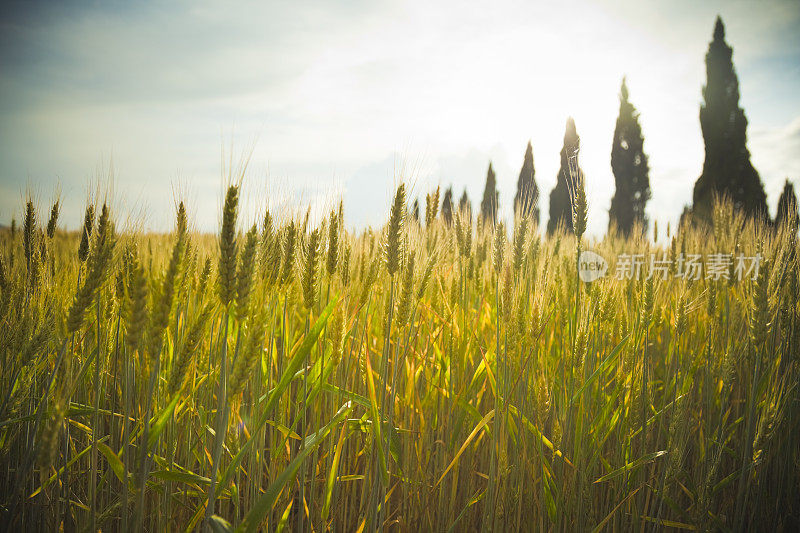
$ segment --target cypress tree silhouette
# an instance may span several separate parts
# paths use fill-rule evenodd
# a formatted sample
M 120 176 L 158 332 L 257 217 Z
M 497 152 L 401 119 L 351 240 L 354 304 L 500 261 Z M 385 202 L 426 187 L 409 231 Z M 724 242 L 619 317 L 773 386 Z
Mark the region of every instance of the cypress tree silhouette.
M 442 202 L 441 211 L 443 219 L 448 226 L 452 223 L 453 216 L 452 189 L 451 185 L 446 191 Z
M 459 201 L 458 207 L 460 212 L 464 213 L 465 211 L 469 216 L 471 220 L 472 206 L 471 202 L 469 199 L 466 188 L 465 188 Z
M 616 189 L 611 201 L 609 213 L 609 232 L 614 226 L 622 235 L 629 236 L 634 226 L 638 221 L 645 229 L 647 224 L 645 206 L 651 195 L 649 180 L 649 170 L 647 157 L 643 150 L 643 138 L 636 109 L 628 100 L 629 95 L 625 78 L 623 78 L 620 93 L 620 109 L 616 124 L 611 154 L 611 165 L 615 180 Z
M 539 219 L 539 210 L 538 206 L 539 190 L 534 177 L 535 173 L 533 158 L 532 145 L 529 140 L 526 150 L 523 163 L 518 180 L 517 187 L 517 191 L 514 198 L 514 213 L 532 218 L 538 225 Z
M 775 226 L 778 227 L 790 221 L 794 222 L 796 229 L 800 220 L 800 215 L 798 212 L 798 207 L 797 198 L 792 184 L 787 178 L 778 202 L 775 222 Z
M 559 223 L 563 223 L 564 228 L 573 233 L 572 214 L 570 196 L 570 192 L 573 180 L 570 173 L 570 164 L 577 165 L 577 156 L 580 145 L 580 139 L 577 133 L 574 121 L 570 116 L 567 120 L 563 146 L 560 153 L 561 159 L 561 165 L 557 177 L 557 182 L 550 194 L 549 219 L 546 233 L 551 234 L 558 228 Z M 579 167 L 575 170 L 582 176 L 582 171 Z
M 496 186 L 496 177 L 491 162 L 490 162 L 487 174 L 485 188 L 481 205 L 481 217 L 484 222 L 489 221 L 493 224 L 496 222 L 497 209 L 499 196 Z
M 743 111 L 739 106 L 739 93 L 738 80 L 732 61 L 732 49 L 725 41 L 725 31 L 722 19 L 717 17 L 713 37 L 706 56 L 707 83 L 703 90 L 704 102 L 700 110 L 700 121 L 705 144 L 705 157 L 702 174 L 695 184 L 693 194 L 693 215 L 701 220 L 711 221 L 714 193 L 729 196 L 737 209 L 743 210 L 746 215 L 769 219 L 766 202 L 766 196 L 759 176 L 750 160 L 750 154 L 746 146 L 746 134 L 747 120 Z
M 693 225 L 692 218 L 692 211 L 689 205 L 685 205 L 682 211 L 679 219 L 678 228 L 679 232 L 685 230 Z

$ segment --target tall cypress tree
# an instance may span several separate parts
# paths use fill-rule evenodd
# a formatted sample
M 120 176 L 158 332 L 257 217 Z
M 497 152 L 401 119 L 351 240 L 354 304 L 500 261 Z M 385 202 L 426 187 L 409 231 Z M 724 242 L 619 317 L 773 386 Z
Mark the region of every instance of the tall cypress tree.
M 489 221 L 493 224 L 496 222 L 497 209 L 499 197 L 499 194 L 496 187 L 496 178 L 491 161 L 489 165 L 483 197 L 481 204 L 481 217 L 484 222 Z
M 472 206 L 468 196 L 466 188 L 465 188 L 460 198 L 458 207 L 460 212 L 464 212 L 468 213 L 471 219 Z
M 572 215 L 570 197 L 573 181 L 570 171 L 571 164 L 580 177 L 583 173 L 577 165 L 577 158 L 580 142 L 573 119 L 570 116 L 567 120 L 563 146 L 560 153 L 561 165 L 557 177 L 557 182 L 550 194 L 550 205 L 549 210 L 550 216 L 547 227 L 548 234 L 553 233 L 561 222 L 566 230 L 573 233 Z
M 750 160 L 750 154 L 746 146 L 746 134 L 747 120 L 743 111 L 739 106 L 739 93 L 738 80 L 732 61 L 732 49 L 725 41 L 725 30 L 722 21 L 718 16 L 706 59 L 707 83 L 703 90 L 704 101 L 700 110 L 700 122 L 705 144 L 705 157 L 702 174 L 695 183 L 693 195 L 693 215 L 703 220 L 711 220 L 714 193 L 728 195 L 736 208 L 744 211 L 747 216 L 756 216 L 768 219 L 766 196 L 759 176 Z
M 539 190 L 534 177 L 535 173 L 533 158 L 532 145 L 529 140 L 526 150 L 523 163 L 518 180 L 517 187 L 517 191 L 514 198 L 514 213 L 523 216 L 531 217 L 537 224 L 539 221 L 539 210 L 538 206 Z
M 787 179 L 783 190 L 779 198 L 775 221 L 776 228 L 789 221 L 793 221 L 796 228 L 800 217 L 798 213 L 798 207 L 797 198 L 792 183 Z
M 615 129 L 611 155 L 611 165 L 615 180 L 616 190 L 611 202 L 609 213 L 609 231 L 615 226 L 621 234 L 628 236 L 637 222 L 646 227 L 647 221 L 645 206 L 651 195 L 647 155 L 643 151 L 643 138 L 639 120 L 639 115 L 634 106 L 628 100 L 629 95 L 625 78 L 623 78 L 620 93 L 620 107 Z
M 452 196 L 453 198 L 452 185 L 445 192 L 444 197 L 442 202 L 441 211 L 443 219 L 448 226 L 452 223 L 453 211 L 453 207 Z

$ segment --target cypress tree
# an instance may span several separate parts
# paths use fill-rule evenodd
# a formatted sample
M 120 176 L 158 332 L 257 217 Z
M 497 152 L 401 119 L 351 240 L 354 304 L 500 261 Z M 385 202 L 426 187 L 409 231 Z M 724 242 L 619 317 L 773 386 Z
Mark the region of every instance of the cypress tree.
M 471 218 L 472 207 L 471 202 L 468 197 L 466 188 L 465 187 L 459 201 L 459 211 L 463 213 L 463 212 L 467 212 Z
M 559 223 L 563 223 L 564 228 L 573 233 L 572 212 L 570 197 L 573 179 L 570 172 L 570 165 L 577 166 L 577 156 L 580 145 L 580 139 L 577 133 L 574 121 L 570 116 L 566 124 L 563 147 L 560 153 L 561 163 L 556 184 L 550 194 L 550 205 L 549 210 L 550 216 L 547 227 L 548 234 L 552 234 L 558 227 Z M 578 167 L 576 171 L 579 175 L 583 174 L 582 170 Z
M 797 198 L 792 183 L 787 179 L 785 183 L 784 188 L 779 198 L 775 221 L 776 228 L 790 221 L 794 222 L 796 228 L 800 219 L 800 215 L 798 212 L 798 207 Z
M 692 226 L 692 211 L 689 205 L 685 205 L 682 211 L 679 219 L 678 228 L 679 232 L 684 231 L 688 228 Z
M 532 145 L 529 140 L 526 150 L 523 163 L 518 180 L 516 194 L 514 198 L 514 212 L 519 215 L 531 218 L 538 224 L 539 220 L 539 210 L 538 206 L 539 190 L 534 177 L 535 173 L 533 158 Z
M 496 177 L 491 162 L 490 162 L 487 174 L 485 188 L 481 205 L 481 217 L 484 222 L 489 221 L 493 224 L 496 222 L 497 209 L 499 196 L 496 186 Z
M 645 207 L 651 196 L 647 155 L 643 151 L 643 138 L 638 113 L 628 99 L 629 95 L 625 78 L 623 78 L 620 93 L 620 109 L 616 124 L 611 154 L 611 165 L 615 180 L 616 190 L 611 202 L 609 213 L 609 232 L 614 226 L 623 235 L 628 236 L 637 222 L 646 228 L 647 222 Z
M 737 209 L 743 210 L 746 215 L 768 218 L 765 192 L 759 176 L 750 160 L 750 154 L 746 146 L 746 134 L 747 120 L 743 111 L 739 106 L 739 93 L 738 80 L 732 61 L 732 49 L 725 41 L 725 32 L 722 20 L 718 17 L 706 57 L 707 83 L 703 90 L 704 101 L 700 110 L 700 122 L 705 144 L 705 157 L 702 174 L 695 183 L 693 195 L 693 214 L 703 220 L 711 220 L 714 194 L 728 195 Z
M 441 211 L 443 219 L 447 225 L 451 225 L 453 217 L 452 186 L 450 186 L 446 191 L 442 202 Z

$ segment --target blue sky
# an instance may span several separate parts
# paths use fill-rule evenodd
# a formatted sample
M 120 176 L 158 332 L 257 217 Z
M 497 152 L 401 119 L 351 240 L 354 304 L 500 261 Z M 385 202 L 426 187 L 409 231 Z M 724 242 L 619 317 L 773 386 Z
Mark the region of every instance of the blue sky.
M 508 215 L 526 143 L 533 141 L 536 177 L 542 193 L 542 224 L 546 223 L 548 194 L 555 182 L 566 117 L 573 116 L 582 139 L 581 164 L 586 174 L 590 204 L 589 230 L 602 235 L 614 186 L 609 157 L 621 78 L 627 76 L 631 100 L 639 108 L 651 170 L 650 219 L 675 223 L 702 168 L 703 148 L 698 117 L 706 51 L 717 13 L 723 17 L 740 81 L 741 102 L 749 120 L 749 146 L 773 211 L 785 177 L 797 182 L 800 166 L 800 3 L 771 1 L 713 2 L 665 1 L 639 2 L 575 0 L 566 2 L 426 3 L 374 2 L 143 2 L 4 3 L 0 25 L 0 221 L 7 223 L 19 210 L 27 190 L 40 201 L 42 212 L 58 192 L 64 204 L 63 226 L 77 228 L 88 194 L 110 197 L 121 219 L 145 229 L 164 230 L 171 226 L 176 198 L 188 200 L 197 229 L 215 230 L 227 163 L 251 154 L 245 181 L 245 223 L 267 204 L 277 212 L 294 212 L 310 202 L 319 215 L 344 196 L 347 223 L 359 227 L 384 221 L 391 192 L 401 178 L 422 198 L 430 187 L 453 184 L 457 197 L 465 187 L 474 203 L 479 203 L 489 159 L 497 171 L 501 203 Z

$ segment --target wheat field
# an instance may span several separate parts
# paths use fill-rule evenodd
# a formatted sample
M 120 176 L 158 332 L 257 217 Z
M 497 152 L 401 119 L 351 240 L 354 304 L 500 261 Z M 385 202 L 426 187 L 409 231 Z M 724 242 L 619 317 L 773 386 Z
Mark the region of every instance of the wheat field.
M 355 233 L 344 229 L 342 204 L 319 221 L 262 212 L 257 225 L 239 216 L 239 184 L 226 189 L 218 235 L 190 231 L 191 214 L 179 204 L 173 233 L 160 235 L 117 230 L 114 212 L 103 201 L 90 202 L 81 232 L 58 231 L 58 205 L 41 207 L 28 200 L 20 227 L 2 231 L 0 273 L 0 524 L 8 531 L 504 531 L 796 530 L 800 525 L 800 317 L 796 226 L 777 227 L 741 219 L 729 204 L 718 202 L 712 226 L 688 226 L 649 238 L 585 238 L 586 197 L 579 186 L 573 197 L 574 234 L 545 235 L 526 218 L 492 225 L 463 210 L 448 224 L 438 212 L 438 191 L 430 191 L 423 221 L 408 215 L 405 184 L 398 187 L 384 227 Z M 720 252 L 764 257 L 756 276 L 689 279 L 669 273 L 618 280 L 613 274 L 587 284 L 578 277 L 578 256 L 588 248 L 608 259 L 623 253 L 677 257 Z

